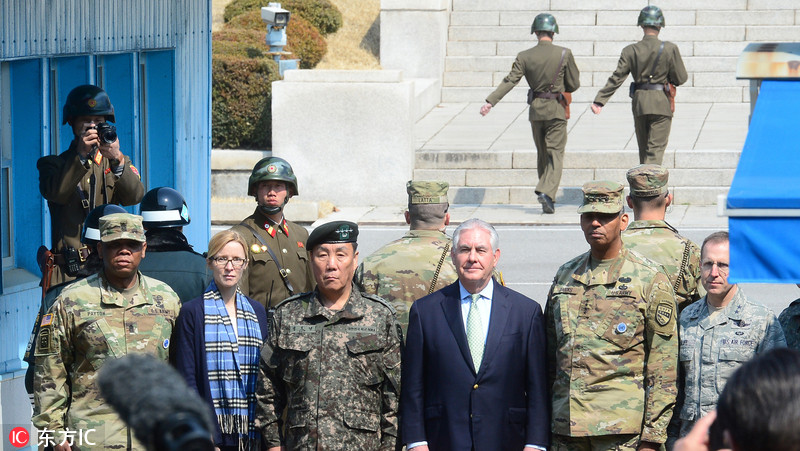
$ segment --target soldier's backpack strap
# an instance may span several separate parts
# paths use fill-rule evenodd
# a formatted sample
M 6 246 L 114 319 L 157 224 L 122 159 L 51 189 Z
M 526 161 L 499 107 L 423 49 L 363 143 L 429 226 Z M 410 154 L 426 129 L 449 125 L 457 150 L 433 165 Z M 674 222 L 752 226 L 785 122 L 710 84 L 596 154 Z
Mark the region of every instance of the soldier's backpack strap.
M 255 229 L 245 222 L 241 222 L 240 224 L 247 228 L 252 232 L 255 237 L 267 251 L 271 257 L 276 266 L 283 281 L 288 291 L 290 296 L 294 295 L 294 289 L 291 283 L 288 278 L 288 274 L 285 269 L 281 266 L 279 261 L 276 255 L 272 250 L 267 243 L 258 233 Z
M 678 288 L 682 282 L 685 270 L 688 263 L 689 254 L 690 248 L 688 240 L 684 242 L 684 250 L 683 254 L 680 268 L 678 276 L 675 281 L 673 288 L 675 293 L 677 293 Z
M 432 282 L 429 288 L 428 293 L 429 294 L 433 293 L 444 261 L 448 252 L 450 248 L 451 243 L 447 242 L 445 247 L 440 258 L 432 280 Z
M 559 74 L 563 65 L 564 60 L 567 48 L 563 48 L 565 49 L 562 49 L 559 65 L 551 82 L 549 89 L 552 93 L 552 89 L 553 90 Z

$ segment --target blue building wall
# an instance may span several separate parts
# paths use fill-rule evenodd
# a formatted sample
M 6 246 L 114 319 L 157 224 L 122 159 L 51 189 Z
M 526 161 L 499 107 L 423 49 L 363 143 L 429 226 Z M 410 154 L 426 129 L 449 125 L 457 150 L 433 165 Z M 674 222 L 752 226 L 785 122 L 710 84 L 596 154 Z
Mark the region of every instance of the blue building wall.
M 11 200 L 13 204 L 13 261 L 4 260 L 0 306 L 0 379 L 19 373 L 23 365 L 20 360 L 38 306 L 39 292 L 35 279 L 41 275 L 35 262 L 35 250 L 41 244 L 50 245 L 48 208 L 38 192 L 38 173 L 34 164 L 39 157 L 62 152 L 71 138 L 68 128 L 60 124 L 62 101 L 73 86 L 88 82 L 101 84 L 107 89 L 116 109 L 121 142 L 142 172 L 146 189 L 164 185 L 174 187 L 184 195 L 190 208 L 192 221 L 183 231 L 198 251 L 205 251 L 210 232 L 211 34 L 211 0 L 3 0 L 0 4 L 0 62 L 11 68 L 8 77 L 11 87 L 10 102 L 17 112 L 24 111 L 26 121 L 14 120 L 10 135 L 0 139 L 13 152 Z M 148 139 L 141 139 L 140 129 L 143 125 L 148 131 Z

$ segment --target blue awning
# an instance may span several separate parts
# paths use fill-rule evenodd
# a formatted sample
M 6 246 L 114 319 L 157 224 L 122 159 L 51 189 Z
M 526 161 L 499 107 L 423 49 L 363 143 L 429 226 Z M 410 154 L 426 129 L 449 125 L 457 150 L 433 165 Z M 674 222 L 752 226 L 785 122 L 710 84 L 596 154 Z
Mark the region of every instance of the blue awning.
M 764 80 L 762 84 L 745 143 L 727 199 L 730 238 L 731 282 L 780 283 L 800 283 L 800 198 L 800 116 L 800 81 Z

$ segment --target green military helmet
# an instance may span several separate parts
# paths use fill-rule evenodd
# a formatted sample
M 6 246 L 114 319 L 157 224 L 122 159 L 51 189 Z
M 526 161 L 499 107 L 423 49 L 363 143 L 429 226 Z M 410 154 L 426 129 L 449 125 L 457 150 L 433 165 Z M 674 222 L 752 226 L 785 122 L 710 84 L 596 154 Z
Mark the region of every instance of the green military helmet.
M 115 122 L 114 108 L 107 93 L 102 89 L 94 85 L 83 85 L 73 88 L 68 95 L 63 110 L 62 125 L 67 123 L 72 117 L 87 116 L 104 116 L 107 121 Z
M 651 5 L 647 6 L 641 10 L 639 15 L 637 25 L 640 26 L 649 26 L 656 27 L 660 28 L 665 26 L 665 21 L 663 13 L 660 8 L 656 6 Z
M 297 179 L 290 164 L 283 159 L 276 157 L 265 157 L 258 162 L 254 167 L 249 178 L 248 185 L 248 195 L 255 197 L 258 183 L 264 181 L 281 181 L 286 182 L 289 193 L 289 197 L 298 195 Z
M 532 24 L 531 30 L 531 34 L 533 34 L 537 31 L 543 31 L 550 32 L 559 33 L 558 25 L 555 18 L 552 14 L 546 13 L 542 13 L 536 16 Z

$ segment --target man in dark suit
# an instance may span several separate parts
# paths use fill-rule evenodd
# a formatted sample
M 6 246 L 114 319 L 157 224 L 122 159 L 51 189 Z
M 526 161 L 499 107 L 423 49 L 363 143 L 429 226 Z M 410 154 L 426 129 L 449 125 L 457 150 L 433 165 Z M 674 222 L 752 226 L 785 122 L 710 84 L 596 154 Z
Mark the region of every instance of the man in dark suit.
M 410 311 L 407 340 L 402 365 L 401 424 L 403 442 L 409 450 L 505 450 L 544 449 L 548 446 L 550 425 L 546 380 L 544 320 L 539 304 L 493 281 L 492 274 L 500 255 L 497 232 L 491 225 L 478 219 L 469 219 L 455 230 L 451 255 L 458 274 L 458 281 L 415 302 Z

